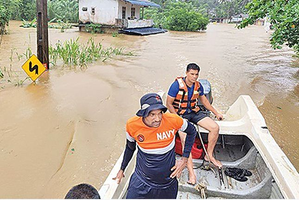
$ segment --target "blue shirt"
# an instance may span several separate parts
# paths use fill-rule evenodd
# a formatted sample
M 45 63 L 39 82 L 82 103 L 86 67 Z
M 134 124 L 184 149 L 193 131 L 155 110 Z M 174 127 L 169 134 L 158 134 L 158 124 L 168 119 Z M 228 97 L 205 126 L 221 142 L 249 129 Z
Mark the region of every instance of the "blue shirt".
M 179 91 L 179 84 L 177 80 L 173 82 L 169 89 L 168 94 L 170 96 L 175 98 L 177 95 Z M 196 84 L 194 84 L 190 87 L 189 87 L 186 85 L 188 89 L 188 103 L 186 112 L 189 113 L 192 111 L 191 108 L 190 102 L 193 94 L 194 86 Z M 200 88 L 199 95 L 200 96 L 204 95 L 203 88 L 201 84 L 202 83 L 198 83 L 200 84 Z M 184 80 L 185 82 L 185 77 Z
M 136 166 L 135 171 L 140 178 L 145 182 L 152 187 L 157 188 L 164 189 L 169 187 L 175 180 L 172 178 L 170 178 L 171 172 L 172 174 L 171 168 L 176 165 L 175 164 L 175 152 L 174 148 L 164 154 L 149 154 L 145 153 L 139 149 L 138 149 L 136 161 Z

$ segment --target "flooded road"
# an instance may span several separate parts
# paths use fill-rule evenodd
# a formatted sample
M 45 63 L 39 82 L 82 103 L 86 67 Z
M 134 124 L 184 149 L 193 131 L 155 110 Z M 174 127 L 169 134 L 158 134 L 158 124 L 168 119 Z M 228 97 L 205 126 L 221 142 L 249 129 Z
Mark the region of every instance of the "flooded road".
M 233 102 L 242 94 L 250 95 L 261 111 L 274 138 L 298 171 L 299 167 L 298 131 L 299 127 L 299 91 L 298 80 L 295 76 L 299 66 L 299 61 L 291 56 L 295 54 L 287 48 L 277 51 L 272 50 L 269 44 L 269 34 L 261 26 L 252 26 L 242 30 L 235 29 L 234 25 L 210 24 L 206 33 L 171 32 L 148 36 L 136 36 L 100 34 L 94 35 L 80 32 L 76 29 L 68 30 L 63 34 L 59 30 L 49 29 L 50 44 L 79 37 L 80 43 L 85 43 L 90 37 L 108 47 L 124 47 L 126 51 L 132 51 L 136 56 L 119 56 L 104 62 L 98 61 L 85 68 L 63 66 L 52 66 L 50 71 L 44 73 L 35 85 L 28 80 L 20 84 L 27 76 L 20 67 L 26 60 L 25 56 L 20 56 L 29 49 L 36 53 L 36 29 L 25 29 L 18 27 L 21 22 L 11 21 L 9 30 L 10 34 L 3 36 L 0 48 L 0 66 L 5 76 L 0 81 L 0 185 L 1 189 L 0 198 L 63 198 L 69 189 L 76 184 L 84 182 L 100 187 L 123 149 L 125 140 L 124 127 L 126 120 L 135 114 L 139 107 L 139 98 L 146 92 L 166 91 L 177 75 L 184 75 L 186 66 L 189 62 L 197 62 L 201 67 L 200 77 L 208 79 L 212 86 L 215 106 L 224 113 Z

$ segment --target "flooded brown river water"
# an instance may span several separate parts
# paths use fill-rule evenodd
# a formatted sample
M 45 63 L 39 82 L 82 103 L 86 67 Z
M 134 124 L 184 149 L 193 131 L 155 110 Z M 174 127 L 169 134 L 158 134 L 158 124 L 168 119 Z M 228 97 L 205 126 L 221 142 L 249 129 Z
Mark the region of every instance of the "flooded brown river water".
M 127 119 L 135 114 L 139 107 L 139 98 L 146 92 L 166 91 L 177 75 L 184 75 L 186 64 L 196 61 L 201 67 L 200 77 L 208 79 L 212 85 L 215 106 L 224 113 L 233 102 L 242 94 L 250 95 L 265 118 L 271 133 L 298 171 L 299 168 L 299 100 L 298 70 L 299 61 L 293 57 L 294 53 L 288 48 L 273 51 L 268 43 L 270 34 L 261 26 L 252 26 L 242 30 L 235 29 L 234 25 L 220 24 L 210 24 L 205 33 L 174 32 L 148 36 L 139 36 L 119 35 L 113 38 L 111 34 L 91 34 L 80 32 L 76 29 L 68 30 L 64 33 L 54 29 L 49 29 L 49 39 L 51 44 L 79 37 L 79 42 L 84 43 L 91 37 L 105 46 L 124 47 L 126 51 L 132 51 L 136 56 L 119 56 L 104 62 L 99 61 L 89 65 L 88 68 L 52 66 L 50 71 L 45 72 L 35 84 L 28 80 L 19 86 L 14 86 L 27 77 L 21 66 L 27 60 L 21 55 L 29 48 L 36 53 L 36 30 L 19 28 L 21 22 L 11 21 L 8 35 L 4 35 L 0 48 L 0 66 L 5 76 L 0 81 L 0 198 L 63 198 L 69 189 L 78 183 L 87 182 L 99 189 L 123 149 L 125 140 L 124 126 Z

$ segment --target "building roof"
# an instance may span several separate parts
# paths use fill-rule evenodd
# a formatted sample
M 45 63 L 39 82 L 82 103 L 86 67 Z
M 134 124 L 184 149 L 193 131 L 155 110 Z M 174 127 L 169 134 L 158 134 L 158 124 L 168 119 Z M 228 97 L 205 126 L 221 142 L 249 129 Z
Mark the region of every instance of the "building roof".
M 121 31 L 123 33 L 137 35 L 148 35 L 152 34 L 163 33 L 167 32 L 167 30 L 159 28 L 147 27 L 145 28 L 137 28 L 125 29 Z
M 144 6 L 156 7 L 160 8 L 161 6 L 155 3 L 145 0 L 123 0 L 125 1 L 135 5 Z

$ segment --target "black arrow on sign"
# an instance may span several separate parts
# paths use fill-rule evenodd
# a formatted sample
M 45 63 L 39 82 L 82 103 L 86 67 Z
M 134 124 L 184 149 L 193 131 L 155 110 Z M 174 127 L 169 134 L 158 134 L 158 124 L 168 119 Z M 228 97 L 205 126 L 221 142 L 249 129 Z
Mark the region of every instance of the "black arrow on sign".
M 38 74 L 38 65 L 34 65 L 32 68 L 32 63 L 30 60 L 29 65 L 29 71 L 32 72 L 35 70 L 35 74 L 39 75 Z

